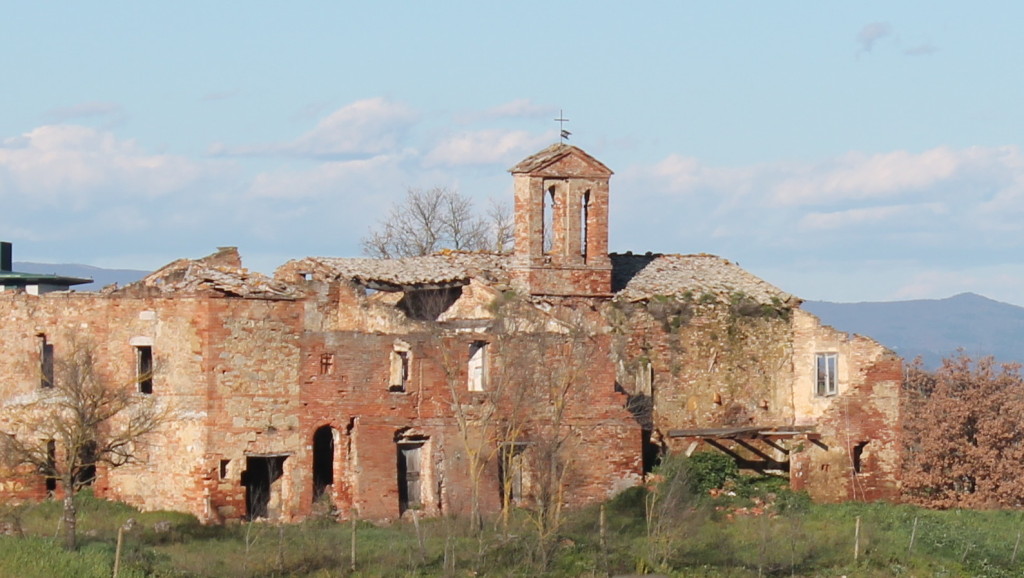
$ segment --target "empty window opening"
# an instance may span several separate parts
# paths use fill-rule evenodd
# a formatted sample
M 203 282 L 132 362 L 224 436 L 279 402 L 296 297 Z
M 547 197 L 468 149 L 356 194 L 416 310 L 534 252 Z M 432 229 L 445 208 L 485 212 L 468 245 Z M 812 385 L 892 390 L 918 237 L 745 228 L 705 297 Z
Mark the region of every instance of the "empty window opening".
M 98 459 L 97 452 L 97 445 L 95 441 L 90 441 L 83 444 L 78 451 L 79 458 L 78 459 L 80 465 L 74 477 L 74 483 L 76 487 L 91 486 L 95 480 L 97 472 L 96 465 Z
M 328 426 L 322 426 L 315 431 L 313 438 L 313 502 L 319 500 L 333 483 L 334 479 L 334 437 L 332 428 Z
M 832 396 L 837 394 L 838 389 L 837 366 L 837 361 L 838 355 L 835 353 L 820 353 L 816 355 L 816 379 L 815 394 L 818 396 Z
M 409 509 L 419 509 L 423 506 L 422 491 L 422 453 L 424 441 L 402 441 L 398 442 L 397 465 L 400 515 Z
M 486 381 L 487 349 L 488 343 L 483 341 L 476 341 L 470 344 L 469 350 L 468 373 L 468 391 L 484 391 L 486 387 Z
M 241 476 L 241 482 L 245 489 L 247 519 L 269 518 L 274 489 L 274 484 L 283 476 L 283 464 L 288 456 L 246 456 L 246 469 Z
M 333 374 L 334 370 L 334 354 L 330 353 L 322 353 L 320 357 L 320 370 L 319 368 L 320 375 L 329 375 Z
M 542 250 L 543 254 L 550 254 L 553 248 L 554 230 L 554 221 L 555 193 L 556 187 L 552 186 L 543 194 L 542 223 Z
M 53 344 L 48 342 L 46 335 L 39 335 L 39 347 L 41 379 L 40 385 L 44 388 L 49 388 L 54 386 L 54 349 Z
M 521 505 L 525 499 L 528 483 L 525 451 L 528 445 L 523 442 L 508 442 L 501 445 L 499 456 L 499 482 L 503 507 Z
M 55 440 L 51 439 L 47 441 L 46 448 L 47 455 L 46 459 L 45 484 L 45 488 L 48 495 L 53 495 L 56 491 L 57 487 L 56 464 L 56 444 Z
M 410 362 L 410 351 L 401 349 L 396 346 L 395 350 L 391 352 L 390 362 L 389 391 L 396 392 L 405 392 L 409 378 Z
M 144 394 L 153 394 L 153 359 L 152 346 L 136 346 L 136 359 L 137 377 L 139 391 Z
M 865 441 L 861 441 L 852 448 L 852 459 L 854 471 L 856 473 L 862 473 L 863 458 L 865 447 L 869 442 Z
M 223 480 L 227 479 L 228 475 L 228 467 L 230 463 L 230 459 L 221 459 L 219 463 L 219 479 Z
M 587 258 L 588 248 L 588 224 L 590 197 L 590 191 L 588 190 L 583 193 L 581 200 L 580 223 L 580 252 L 585 262 Z

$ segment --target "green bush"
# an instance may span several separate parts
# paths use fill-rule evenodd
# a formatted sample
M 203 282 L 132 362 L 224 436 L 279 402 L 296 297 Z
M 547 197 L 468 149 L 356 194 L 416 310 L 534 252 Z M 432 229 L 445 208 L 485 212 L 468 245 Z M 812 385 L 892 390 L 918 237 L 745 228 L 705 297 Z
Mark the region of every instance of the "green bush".
M 692 490 L 699 494 L 707 494 L 710 489 L 722 489 L 728 481 L 736 481 L 739 477 L 739 470 L 734 460 L 729 456 L 716 452 L 699 452 L 685 459 L 683 467 L 687 470 Z

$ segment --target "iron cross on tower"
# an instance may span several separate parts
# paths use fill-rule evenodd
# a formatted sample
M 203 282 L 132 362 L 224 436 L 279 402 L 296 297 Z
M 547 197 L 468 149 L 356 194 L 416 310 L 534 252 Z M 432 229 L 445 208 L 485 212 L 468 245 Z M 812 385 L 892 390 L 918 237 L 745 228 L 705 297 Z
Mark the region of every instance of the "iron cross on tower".
M 560 132 L 560 138 L 561 142 L 564 142 L 569 139 L 569 138 L 572 133 L 564 128 L 564 123 L 569 122 L 569 119 L 564 118 L 564 112 L 560 109 L 559 117 L 553 120 L 559 122 Z

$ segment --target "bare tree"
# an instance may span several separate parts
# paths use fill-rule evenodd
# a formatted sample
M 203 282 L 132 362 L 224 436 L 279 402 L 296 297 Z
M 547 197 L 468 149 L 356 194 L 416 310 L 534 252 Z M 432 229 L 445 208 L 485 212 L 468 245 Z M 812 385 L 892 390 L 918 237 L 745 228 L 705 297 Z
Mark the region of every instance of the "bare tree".
M 145 437 L 166 421 L 164 412 L 152 397 L 139 393 L 134 382 L 118 387 L 99 371 L 94 348 L 73 338 L 67 354 L 55 360 L 53 385 L 35 391 L 29 396 L 8 401 L 1 412 L 6 435 L 0 434 L 0 460 L 15 470 L 37 472 L 58 483 L 63 491 L 63 529 L 66 549 L 77 548 L 75 495 L 82 487 L 91 483 L 98 465 L 117 467 L 137 460 Z
M 493 203 L 484 217 L 477 213 L 471 198 L 449 188 L 437 187 L 429 189 L 409 189 L 404 199 L 390 208 L 387 217 L 370 230 L 370 234 L 362 239 L 363 252 L 372 258 L 395 258 L 430 255 L 443 249 L 474 251 L 490 250 L 500 252 L 507 250 L 511 243 L 512 233 L 511 211 L 499 203 Z
M 538 566 L 546 568 L 553 539 L 561 527 L 566 494 L 576 472 L 574 457 L 582 435 L 575 418 L 586 405 L 586 372 L 599 348 L 585 319 L 570 306 L 546 310 L 527 298 L 510 294 L 499 297 L 490 307 L 494 315 L 486 332 L 460 331 L 458 327 L 437 326 L 439 361 L 445 374 L 451 408 L 466 457 L 464 461 L 470 480 L 470 503 L 473 529 L 481 530 L 480 504 L 484 481 L 492 478 L 486 471 L 496 467 L 502 508 L 501 526 L 507 533 L 512 509 L 520 508 L 536 533 Z M 473 381 L 475 352 L 485 347 L 483 381 Z
M 508 204 L 492 198 L 487 212 L 493 244 L 492 250 L 499 253 L 507 252 L 512 250 L 514 242 L 514 215 L 511 208 Z

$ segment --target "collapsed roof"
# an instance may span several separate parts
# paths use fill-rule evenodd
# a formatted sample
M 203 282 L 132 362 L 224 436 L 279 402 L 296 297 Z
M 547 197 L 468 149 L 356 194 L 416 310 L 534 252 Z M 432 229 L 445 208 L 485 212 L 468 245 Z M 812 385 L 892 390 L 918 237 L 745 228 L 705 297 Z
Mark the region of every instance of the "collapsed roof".
M 507 255 L 459 252 L 445 252 L 430 256 L 389 259 L 310 257 L 291 261 L 281 266 L 274 275 L 280 282 L 294 282 L 303 279 L 326 282 L 345 281 L 379 290 L 395 291 L 463 286 L 473 279 L 501 290 L 510 287 L 511 258 Z M 726 300 L 738 293 L 761 304 L 780 304 L 795 305 L 798 299 L 723 258 L 706 254 L 691 255 L 633 254 L 611 254 L 613 290 L 617 297 L 635 302 L 657 296 L 690 294 L 697 296 L 711 294 Z
M 261 273 L 249 271 L 241 266 L 241 260 L 236 247 L 222 247 L 215 253 L 199 260 L 180 259 L 168 264 L 140 280 L 114 292 L 121 294 L 160 293 L 193 293 L 212 292 L 226 296 L 263 299 L 295 299 L 299 295 L 293 286 L 275 280 Z

